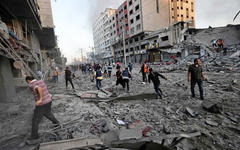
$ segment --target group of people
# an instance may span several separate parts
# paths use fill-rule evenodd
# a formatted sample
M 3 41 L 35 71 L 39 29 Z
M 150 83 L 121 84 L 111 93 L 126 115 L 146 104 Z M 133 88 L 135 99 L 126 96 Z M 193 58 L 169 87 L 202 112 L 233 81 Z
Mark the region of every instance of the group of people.
M 120 83 L 125 90 L 125 87 L 127 87 L 127 92 L 129 92 L 129 84 L 130 78 L 132 81 L 132 75 L 131 71 L 133 71 L 128 67 L 126 67 L 122 72 L 121 70 L 121 66 L 119 65 L 117 65 L 116 70 L 117 68 L 116 74 L 115 76 L 117 77 L 116 84 L 117 87 Z
M 44 116 L 50 120 L 56 127 L 60 126 L 60 122 L 56 119 L 51 110 L 52 101 L 51 96 L 48 91 L 46 84 L 42 80 L 38 80 L 31 76 L 27 76 L 26 81 L 28 84 L 30 89 L 34 95 L 35 99 L 35 106 L 34 113 L 32 121 L 32 125 L 31 136 L 27 141 L 28 144 L 35 144 L 41 141 L 39 139 L 38 128 L 39 124 L 43 117 Z M 195 59 L 193 65 L 189 66 L 187 78 L 187 81 L 191 83 L 191 91 L 193 99 L 195 96 L 194 88 L 196 84 L 198 84 L 200 93 L 200 98 L 204 101 L 203 92 L 203 82 L 205 79 L 202 68 L 200 64 L 201 63 L 200 59 Z M 146 76 L 148 73 L 148 82 L 153 82 L 154 88 L 159 98 L 162 98 L 163 94 L 160 86 L 160 82 L 159 77 L 164 78 L 162 79 L 168 80 L 166 77 L 155 71 L 147 66 L 146 62 L 145 60 L 143 64 L 142 64 L 140 72 L 142 72 L 143 77 L 143 81 L 146 81 Z M 132 67 L 131 65 L 127 67 L 122 71 L 119 63 L 116 68 L 117 69 L 116 76 L 117 78 L 116 85 L 122 84 L 123 88 L 127 87 L 127 91 L 129 91 L 129 80 L 132 79 Z M 97 66 L 94 74 L 93 79 L 96 79 L 96 85 L 99 90 L 101 86 L 101 82 L 103 78 L 104 74 L 100 66 Z M 68 66 L 65 71 L 66 87 L 67 87 L 69 81 L 71 84 L 74 90 L 74 86 L 72 82 L 72 73 Z

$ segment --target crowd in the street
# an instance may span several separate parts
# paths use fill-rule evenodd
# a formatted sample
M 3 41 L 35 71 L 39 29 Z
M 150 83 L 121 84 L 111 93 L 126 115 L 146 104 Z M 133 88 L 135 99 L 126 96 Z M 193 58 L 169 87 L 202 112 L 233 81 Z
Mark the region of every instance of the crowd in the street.
M 76 77 L 75 72 L 81 70 L 82 75 L 92 75 L 92 81 L 96 80 L 96 87 L 99 91 L 102 86 L 102 80 L 105 78 L 110 78 L 110 80 L 116 80 L 116 86 L 121 85 L 126 92 L 130 92 L 130 87 L 131 81 L 133 77 L 132 73 L 134 68 L 132 63 L 122 66 L 120 62 L 115 63 L 111 63 L 97 64 L 98 63 L 90 64 L 83 64 L 75 66 L 67 66 L 63 72 L 59 73 L 58 69 L 54 68 L 52 77 L 52 81 L 57 84 L 58 82 L 59 75 L 64 74 L 65 80 L 66 90 L 68 90 L 68 83 L 70 83 L 72 87 L 73 91 L 75 91 L 73 80 Z M 29 85 L 30 90 L 32 91 L 35 97 L 35 105 L 36 105 L 32 122 L 32 129 L 31 138 L 26 143 L 31 144 L 39 142 L 38 126 L 43 116 L 44 116 L 53 122 L 56 126 L 60 126 L 60 123 L 51 112 L 51 105 L 52 101 L 46 85 L 43 80 L 38 80 L 31 76 L 27 76 L 26 80 Z M 162 79 L 169 80 L 165 76 L 154 70 L 148 65 L 146 60 L 144 60 L 139 69 L 139 71 L 142 75 L 142 82 L 143 86 L 147 82 L 152 82 L 155 90 L 157 94 L 157 99 L 163 99 L 163 93 L 160 86 L 160 81 L 159 77 L 164 78 Z M 195 59 L 193 64 L 189 67 L 187 77 L 187 81 L 190 82 L 191 88 L 192 97 L 195 98 L 195 93 L 194 89 L 196 83 L 198 85 L 200 93 L 200 99 L 204 100 L 203 93 L 203 81 L 205 80 L 202 68 L 200 64 L 200 59 Z M 115 67 L 116 69 L 116 73 L 112 79 L 112 72 Z

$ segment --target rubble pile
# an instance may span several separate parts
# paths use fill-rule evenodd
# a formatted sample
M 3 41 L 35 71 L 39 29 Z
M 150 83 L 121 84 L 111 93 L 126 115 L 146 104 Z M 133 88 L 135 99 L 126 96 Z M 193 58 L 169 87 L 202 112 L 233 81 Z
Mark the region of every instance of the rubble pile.
M 175 134 L 200 132 L 201 136 L 189 138 L 178 144 L 177 147 L 181 149 L 201 148 L 208 149 L 239 149 L 239 119 L 240 119 L 238 106 L 240 106 L 239 100 L 240 77 L 238 73 L 226 73 L 219 76 L 217 72 L 207 72 L 206 75 L 208 79 L 204 84 L 206 100 L 202 101 L 191 98 L 188 84 L 186 82 L 186 72 L 179 73 L 177 72 L 164 73 L 169 79 L 169 81 L 163 81 L 161 86 L 164 93 L 164 100 L 156 100 L 152 84 L 141 85 L 141 76 L 136 68 L 133 74 L 134 78 L 131 82 L 130 93 L 125 93 L 120 86 L 116 88 L 117 93 L 117 97 L 113 98 L 111 96 L 102 99 L 90 98 L 84 97 L 80 98 L 79 94 L 65 89 L 63 79 L 57 86 L 49 85 L 50 92 L 53 97 L 53 112 L 63 124 L 62 128 L 53 130 L 50 122 L 44 120 L 40 127 L 40 134 L 42 138 L 42 142 L 46 142 L 80 138 L 89 138 L 100 137 L 106 143 L 112 144 L 116 141 L 123 140 L 140 139 L 146 137 L 151 137 Z M 2 135 L 1 141 L 5 143 L 0 145 L 4 148 L 9 147 L 16 147 L 21 150 L 27 147 L 21 147 L 22 142 L 30 130 L 31 112 L 33 108 L 30 94 L 25 89 L 24 93 L 28 96 L 27 103 L 17 102 L 13 107 L 25 109 L 15 114 L 18 119 L 10 118 L 7 125 L 10 127 L 8 134 Z M 104 93 L 96 90 L 95 83 L 90 82 L 90 77 L 84 75 L 84 78 L 75 79 L 74 82 L 78 88 L 82 88 L 81 93 L 87 96 L 87 93 Z M 113 78 L 103 80 L 103 85 L 109 85 L 105 87 L 111 88 Z M 166 146 L 173 142 L 174 138 L 170 138 L 164 142 Z M 0 129 L 6 130 L 6 125 Z M 161 143 L 160 137 L 156 142 Z M 1 115 L 6 114 L 3 111 Z M 9 140 L 12 135 L 13 139 Z M 21 122 L 23 126 L 19 126 Z M 106 138 L 113 136 L 112 138 Z

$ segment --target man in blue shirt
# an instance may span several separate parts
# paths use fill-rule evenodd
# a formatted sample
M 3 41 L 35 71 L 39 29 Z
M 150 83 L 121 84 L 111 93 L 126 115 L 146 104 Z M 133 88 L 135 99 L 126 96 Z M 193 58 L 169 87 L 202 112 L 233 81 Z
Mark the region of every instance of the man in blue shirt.
M 131 78 L 132 80 L 132 76 L 128 69 L 129 68 L 125 68 L 125 69 L 122 73 L 122 77 L 124 85 L 124 90 L 126 85 L 127 85 L 127 90 L 129 93 L 129 79 Z

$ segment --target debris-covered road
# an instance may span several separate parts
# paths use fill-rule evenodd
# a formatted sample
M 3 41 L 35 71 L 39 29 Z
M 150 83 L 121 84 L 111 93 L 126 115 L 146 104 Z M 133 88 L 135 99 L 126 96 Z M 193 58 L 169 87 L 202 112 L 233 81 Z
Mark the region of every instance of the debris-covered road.
M 207 81 L 204 82 L 204 101 L 199 100 L 198 88 L 195 89 L 197 94 L 196 98 L 190 98 L 190 86 L 187 82 L 187 72 L 178 70 L 170 72 L 163 73 L 169 81 L 161 80 L 161 87 L 164 93 L 164 99 L 156 99 L 156 95 L 154 91 L 152 83 L 142 84 L 141 76 L 138 72 L 139 68 L 134 67 L 133 79 L 130 83 L 130 93 L 125 93 L 121 86 L 115 87 L 115 77 L 103 79 L 102 91 L 96 91 L 95 82 L 91 82 L 91 75 L 83 75 L 79 72 L 76 73 L 76 77 L 73 81 L 76 87 L 76 92 L 73 92 L 70 88 L 66 91 L 63 76 L 57 85 L 53 83 L 48 84 L 49 90 L 52 95 L 53 103 L 52 109 L 54 114 L 63 124 L 62 128 L 53 130 L 49 121 L 44 120 L 40 125 L 40 134 L 43 142 L 80 138 L 93 138 L 98 137 L 105 143 L 110 143 L 116 140 L 120 140 L 137 139 L 145 137 L 161 136 L 173 134 L 201 132 L 200 136 L 195 137 L 184 140 L 176 146 L 180 149 L 239 149 L 240 143 L 240 127 L 239 129 L 240 109 L 239 94 L 240 78 L 239 73 L 206 72 Z M 31 117 L 34 104 L 31 94 L 27 89 L 23 89 L 14 103 L 1 105 L 1 148 L 4 149 L 25 149 L 29 148 L 24 144 L 24 138 L 31 128 Z M 175 138 L 170 138 L 165 141 L 165 145 L 171 144 Z M 111 97 L 113 91 L 118 96 L 116 97 Z M 159 139 L 160 144 L 162 139 Z

